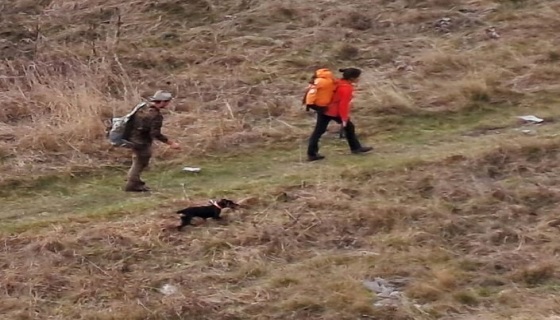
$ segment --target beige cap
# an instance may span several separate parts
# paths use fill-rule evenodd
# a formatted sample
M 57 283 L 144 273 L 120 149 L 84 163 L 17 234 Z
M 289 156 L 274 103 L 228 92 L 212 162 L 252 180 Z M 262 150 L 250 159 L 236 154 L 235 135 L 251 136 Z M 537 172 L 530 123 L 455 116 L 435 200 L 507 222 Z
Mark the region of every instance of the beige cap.
M 155 92 L 154 95 L 149 98 L 150 101 L 169 101 L 172 99 L 172 95 L 171 93 L 160 90 L 159 90 Z

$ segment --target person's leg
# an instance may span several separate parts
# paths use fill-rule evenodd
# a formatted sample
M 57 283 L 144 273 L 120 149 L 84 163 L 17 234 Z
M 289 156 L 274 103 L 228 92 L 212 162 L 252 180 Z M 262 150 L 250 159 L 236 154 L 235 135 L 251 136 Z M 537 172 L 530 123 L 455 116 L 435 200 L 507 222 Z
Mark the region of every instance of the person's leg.
M 139 156 L 138 157 L 139 150 L 137 149 L 132 149 L 132 164 L 127 174 L 127 182 L 134 182 L 139 180 L 140 165 L 139 160 L 138 162 Z
M 145 149 L 143 149 L 140 155 L 141 170 L 139 176 L 143 173 L 142 172 L 146 170 L 146 169 L 149 165 L 152 155 L 152 147 L 151 145 Z M 147 191 L 147 188 L 141 178 L 140 179 L 140 183 L 145 186 L 144 187 Z
M 358 150 L 362 147 L 355 133 L 355 127 L 351 120 L 348 120 L 346 127 L 344 127 L 345 136 L 351 151 Z
M 127 183 L 125 189 L 127 191 L 147 191 L 147 189 L 144 185 L 146 184 L 141 180 L 141 175 L 148 165 L 151 158 L 151 146 L 150 146 L 133 150 L 133 162 L 131 167 L 128 173 L 128 178 Z
M 347 141 L 352 153 L 365 153 L 370 151 L 374 148 L 370 147 L 363 147 L 359 141 L 355 132 L 355 127 L 351 120 L 348 120 L 348 121 L 345 128 L 344 127 L 345 134 Z
M 310 161 L 322 159 L 323 157 L 318 154 L 319 146 L 318 146 L 320 138 L 326 131 L 329 123 L 332 118 L 327 116 L 320 112 L 317 112 L 316 124 L 313 132 L 309 139 L 307 154 Z

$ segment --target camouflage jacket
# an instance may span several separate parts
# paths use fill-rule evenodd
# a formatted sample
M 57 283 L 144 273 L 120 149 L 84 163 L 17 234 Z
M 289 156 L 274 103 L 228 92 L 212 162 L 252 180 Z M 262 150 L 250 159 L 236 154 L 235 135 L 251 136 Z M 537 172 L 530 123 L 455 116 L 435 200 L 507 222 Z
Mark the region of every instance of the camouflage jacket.
M 128 140 L 133 143 L 137 147 L 146 147 L 152 144 L 155 139 L 164 143 L 168 143 L 168 138 L 164 135 L 161 132 L 163 121 L 163 116 L 160 111 L 160 110 L 152 106 L 141 108 L 138 112 L 137 111 L 131 120 L 131 127 L 128 136 Z

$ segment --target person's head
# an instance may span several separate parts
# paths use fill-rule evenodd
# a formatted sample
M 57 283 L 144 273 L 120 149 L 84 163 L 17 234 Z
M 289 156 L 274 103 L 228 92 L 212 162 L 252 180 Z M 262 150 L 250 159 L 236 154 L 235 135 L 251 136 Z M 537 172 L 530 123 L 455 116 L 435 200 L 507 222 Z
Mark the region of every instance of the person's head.
M 161 109 L 166 107 L 172 99 L 172 94 L 161 90 L 157 90 L 154 95 L 149 98 L 149 99 L 153 106 L 154 106 Z
M 359 79 L 361 74 L 361 70 L 356 68 L 343 68 L 338 71 L 342 73 L 342 79 L 352 82 L 358 82 Z

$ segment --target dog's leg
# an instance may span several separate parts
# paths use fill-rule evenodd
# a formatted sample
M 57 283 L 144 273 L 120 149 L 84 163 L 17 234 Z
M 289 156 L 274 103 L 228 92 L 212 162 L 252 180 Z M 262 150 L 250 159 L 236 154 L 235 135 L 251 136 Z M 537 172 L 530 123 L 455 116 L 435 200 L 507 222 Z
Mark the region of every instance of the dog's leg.
M 212 216 L 211 217 L 212 219 L 216 220 L 220 220 L 223 218 L 219 215 L 221 214 L 221 209 L 220 211 L 214 212 Z
M 182 216 L 181 217 L 181 224 L 177 227 L 179 232 L 180 231 L 181 231 L 184 226 L 190 225 L 190 222 L 192 218 L 192 216 L 188 215 L 184 215 Z
M 182 230 L 185 225 L 186 225 L 182 219 L 181 218 L 181 223 L 178 227 L 177 225 L 177 230 L 180 231 Z

